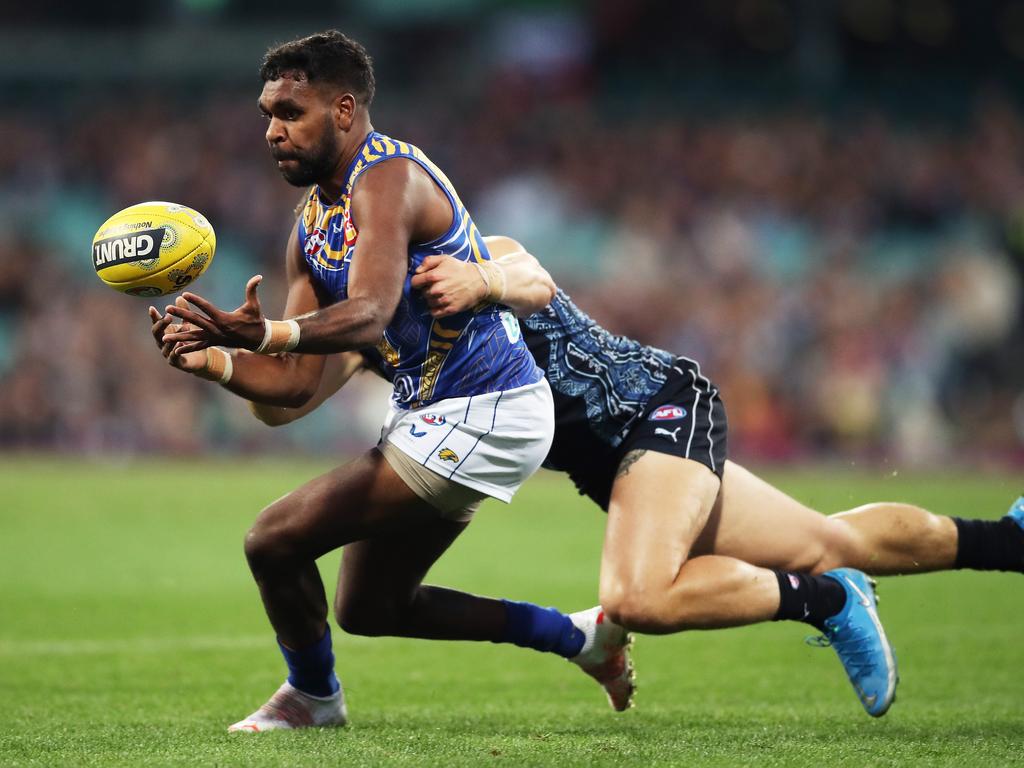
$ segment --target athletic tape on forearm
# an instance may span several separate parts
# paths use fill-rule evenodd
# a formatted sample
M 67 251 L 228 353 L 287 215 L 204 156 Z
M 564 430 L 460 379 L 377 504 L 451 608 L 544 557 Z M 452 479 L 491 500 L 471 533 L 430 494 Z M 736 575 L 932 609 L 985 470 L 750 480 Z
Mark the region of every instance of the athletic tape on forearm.
M 486 291 L 484 299 L 493 302 L 499 302 L 504 299 L 506 291 L 506 279 L 504 271 L 501 265 L 493 261 L 488 261 L 484 262 L 473 262 L 480 274 L 484 282 Z
M 200 377 L 224 385 L 229 382 L 233 374 L 233 361 L 231 355 L 217 347 L 207 347 L 206 352 L 206 362 L 204 368 L 195 374 Z
M 261 343 L 254 352 L 261 354 L 273 354 L 279 352 L 287 352 L 292 350 L 297 346 L 300 336 L 300 328 L 296 320 L 276 321 L 265 319 L 265 334 Z

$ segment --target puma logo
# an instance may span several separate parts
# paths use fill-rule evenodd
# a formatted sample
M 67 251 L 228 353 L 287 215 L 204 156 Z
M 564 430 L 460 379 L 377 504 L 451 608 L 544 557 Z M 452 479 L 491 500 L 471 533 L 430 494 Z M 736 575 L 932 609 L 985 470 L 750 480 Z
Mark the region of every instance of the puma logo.
M 682 427 L 678 427 L 674 430 L 669 431 L 669 430 L 659 427 L 655 429 L 655 435 L 659 435 L 671 438 L 674 443 L 678 443 L 677 434 Z

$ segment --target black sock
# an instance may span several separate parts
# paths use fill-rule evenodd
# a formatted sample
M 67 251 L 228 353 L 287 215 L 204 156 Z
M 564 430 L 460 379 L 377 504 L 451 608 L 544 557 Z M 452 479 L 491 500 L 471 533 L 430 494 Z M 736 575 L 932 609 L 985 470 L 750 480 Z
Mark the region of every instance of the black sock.
M 1024 530 L 1011 517 L 1004 517 L 996 521 L 964 519 L 953 517 L 958 533 L 958 546 L 954 568 L 961 569 L 992 570 L 1024 572 Z
M 780 605 L 774 620 L 792 620 L 803 621 L 824 632 L 824 620 L 837 614 L 842 610 L 846 602 L 846 591 L 838 581 L 830 577 L 813 575 L 776 570 L 780 593 Z

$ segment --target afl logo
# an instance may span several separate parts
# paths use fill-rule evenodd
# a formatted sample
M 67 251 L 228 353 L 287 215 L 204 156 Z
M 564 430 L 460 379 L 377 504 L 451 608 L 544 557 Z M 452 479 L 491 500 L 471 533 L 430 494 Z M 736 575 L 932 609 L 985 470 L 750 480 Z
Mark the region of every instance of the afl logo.
M 420 417 L 423 422 L 432 426 L 441 426 L 446 423 L 446 419 L 443 415 L 430 413 L 429 414 L 425 414 Z
M 675 405 L 664 405 L 655 409 L 648 418 L 652 421 L 661 421 L 678 420 L 684 418 L 687 414 L 686 409 L 681 406 Z

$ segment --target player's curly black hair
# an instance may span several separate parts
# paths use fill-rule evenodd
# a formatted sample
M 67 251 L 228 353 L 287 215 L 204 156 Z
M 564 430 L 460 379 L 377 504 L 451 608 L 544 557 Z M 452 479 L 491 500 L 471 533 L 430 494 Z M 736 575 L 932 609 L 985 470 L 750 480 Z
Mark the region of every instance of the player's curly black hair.
M 286 75 L 298 73 L 311 82 L 321 81 L 338 85 L 350 90 L 363 105 L 369 105 L 374 96 L 375 84 L 372 61 L 365 48 L 359 43 L 337 30 L 332 29 L 273 46 L 264 56 L 260 69 L 260 75 L 263 82 L 278 79 Z

